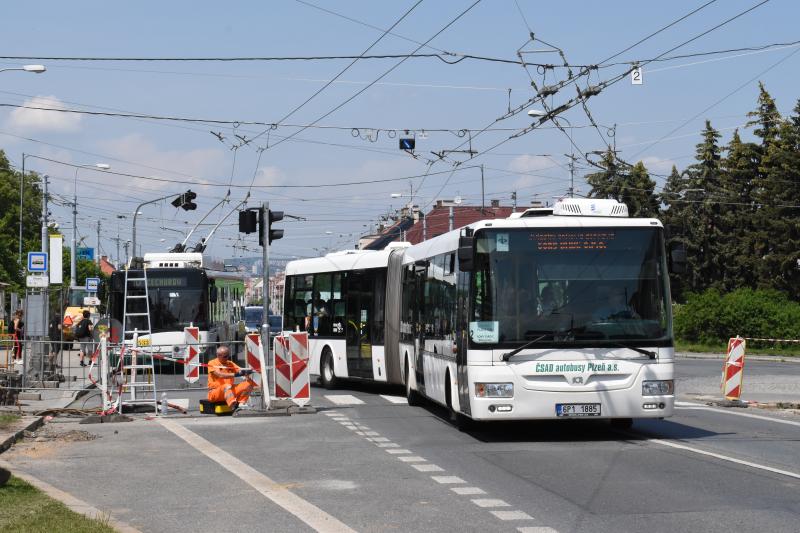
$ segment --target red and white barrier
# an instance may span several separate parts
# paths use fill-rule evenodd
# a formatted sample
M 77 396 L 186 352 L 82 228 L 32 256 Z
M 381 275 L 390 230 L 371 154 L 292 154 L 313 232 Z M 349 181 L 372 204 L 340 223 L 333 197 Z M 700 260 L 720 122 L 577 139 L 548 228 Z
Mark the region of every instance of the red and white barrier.
M 308 333 L 301 333 L 287 333 L 275 337 L 274 342 L 275 370 L 275 396 L 279 398 L 290 398 L 296 405 L 303 406 L 310 401 L 310 389 L 308 365 Z
M 198 381 L 200 376 L 199 341 L 199 327 L 184 327 L 186 347 L 184 361 L 184 379 L 189 383 L 194 383 Z
M 257 333 L 251 333 L 246 336 L 245 344 L 246 350 L 246 364 L 260 375 L 260 384 L 262 391 L 262 397 L 264 401 L 263 407 L 268 408 L 268 399 L 266 396 L 268 388 L 266 385 L 268 383 L 267 376 L 267 370 L 265 362 L 263 347 L 261 343 L 261 336 Z
M 728 400 L 739 400 L 741 396 L 746 342 L 744 338 L 738 337 L 729 339 L 726 357 L 723 368 L 723 380 L 722 387 L 724 397 Z

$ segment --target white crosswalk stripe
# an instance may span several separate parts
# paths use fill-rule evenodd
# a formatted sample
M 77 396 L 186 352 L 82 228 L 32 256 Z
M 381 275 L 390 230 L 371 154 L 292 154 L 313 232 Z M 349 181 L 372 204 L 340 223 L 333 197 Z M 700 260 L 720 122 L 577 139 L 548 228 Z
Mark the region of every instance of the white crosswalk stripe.
M 352 395 L 323 395 L 327 400 L 337 405 L 360 405 L 366 403 L 358 398 Z

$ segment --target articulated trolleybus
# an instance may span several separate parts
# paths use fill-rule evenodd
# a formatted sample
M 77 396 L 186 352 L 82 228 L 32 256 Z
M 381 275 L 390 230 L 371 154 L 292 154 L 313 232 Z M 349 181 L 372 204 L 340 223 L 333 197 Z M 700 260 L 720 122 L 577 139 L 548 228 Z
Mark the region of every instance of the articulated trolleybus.
M 546 209 L 530 209 L 506 219 L 485 220 L 414 245 L 364 255 L 375 259 L 375 268 L 342 265 L 336 272 L 342 279 L 374 272 L 379 280 L 385 271 L 384 292 L 379 281 L 371 286 L 358 285 L 352 297 L 342 290 L 336 299 L 344 299 L 342 327 L 360 331 L 358 346 L 347 340 L 345 350 L 320 338 L 314 356 L 323 358 L 321 381 L 328 383 L 338 377 L 362 377 L 404 384 L 410 404 L 424 396 L 447 407 L 456 421 L 599 417 L 627 424 L 635 418 L 662 418 L 673 414 L 674 384 L 672 318 L 663 228 L 657 219 L 628 218 L 628 207 L 613 200 L 567 198 Z M 353 373 L 351 359 L 366 360 L 364 332 L 380 347 L 382 373 Z M 313 306 L 306 305 L 307 316 L 300 328 L 313 322 Z M 313 301 L 314 290 L 307 273 L 303 285 Z M 287 307 L 290 293 L 291 266 L 287 266 Z M 674 256 L 677 268 L 684 258 L 677 250 Z M 320 369 L 318 360 L 311 367 L 312 374 Z M 360 303 L 372 296 L 371 305 Z M 351 310 L 350 301 L 360 302 Z

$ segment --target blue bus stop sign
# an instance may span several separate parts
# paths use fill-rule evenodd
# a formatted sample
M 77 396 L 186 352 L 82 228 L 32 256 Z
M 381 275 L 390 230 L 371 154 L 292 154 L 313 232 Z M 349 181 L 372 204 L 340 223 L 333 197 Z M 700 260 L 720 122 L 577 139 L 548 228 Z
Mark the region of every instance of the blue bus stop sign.
M 85 281 L 85 288 L 87 292 L 97 292 L 99 287 L 100 279 L 98 278 L 89 278 L 87 277 Z
M 39 272 L 43 273 L 48 271 L 48 254 L 45 252 L 28 252 L 28 272 Z

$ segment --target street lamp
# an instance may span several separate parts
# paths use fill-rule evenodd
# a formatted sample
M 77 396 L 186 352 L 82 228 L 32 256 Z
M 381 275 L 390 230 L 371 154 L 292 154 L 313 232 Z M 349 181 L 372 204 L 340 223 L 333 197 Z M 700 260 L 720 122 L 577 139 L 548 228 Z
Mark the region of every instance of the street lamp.
M 546 117 L 553 122 L 560 128 L 556 119 L 564 120 L 568 124 L 570 131 L 567 135 L 570 141 L 570 156 L 569 154 L 570 162 L 569 164 L 570 178 L 569 197 L 574 197 L 574 164 L 575 160 L 574 151 L 574 143 L 571 135 L 571 130 L 573 127 L 570 121 L 564 117 L 561 117 L 557 115 L 551 115 L 542 110 L 536 109 L 531 109 L 526 113 L 531 117 L 540 117 L 538 118 Z
M 78 173 L 81 168 L 94 168 L 105 171 L 111 169 L 110 165 L 103 163 L 96 163 L 93 165 L 86 164 L 84 165 L 75 165 L 74 186 L 74 194 L 72 206 L 73 222 L 71 245 L 70 264 L 70 288 L 76 288 L 76 271 L 77 249 L 77 183 Z
M 9 71 L 21 71 L 32 72 L 38 74 L 42 73 L 46 71 L 46 67 L 42 65 L 31 64 L 33 65 L 25 65 L 21 67 L 13 67 L 0 69 L 0 72 Z

